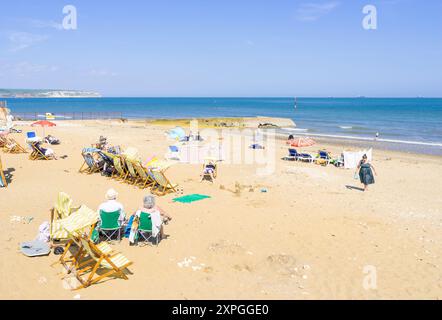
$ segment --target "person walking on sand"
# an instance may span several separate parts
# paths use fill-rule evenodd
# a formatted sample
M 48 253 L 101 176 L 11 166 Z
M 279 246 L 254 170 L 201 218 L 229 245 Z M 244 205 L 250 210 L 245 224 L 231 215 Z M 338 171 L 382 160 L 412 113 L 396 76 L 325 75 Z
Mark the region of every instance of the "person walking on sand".
M 361 182 L 364 186 L 364 191 L 368 191 L 368 185 L 375 184 L 374 175 L 377 175 L 376 171 L 373 165 L 369 163 L 368 162 L 367 156 L 368 155 L 364 154 L 357 168 L 356 174 L 359 174 L 359 177 Z

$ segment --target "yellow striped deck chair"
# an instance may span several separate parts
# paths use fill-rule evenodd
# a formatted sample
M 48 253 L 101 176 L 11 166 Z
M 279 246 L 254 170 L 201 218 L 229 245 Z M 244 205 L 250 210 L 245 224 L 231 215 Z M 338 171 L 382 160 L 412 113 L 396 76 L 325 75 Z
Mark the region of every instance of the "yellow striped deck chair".
M 151 171 L 152 177 L 155 181 L 155 185 L 152 187 L 151 192 L 159 196 L 162 196 L 167 194 L 168 193 L 173 192 L 177 192 L 176 188 L 179 186 L 176 184 L 172 184 L 165 175 L 163 171 L 156 169 L 152 169 Z
M 116 180 L 121 180 L 124 182 L 125 182 L 127 178 L 129 173 L 125 170 L 125 165 L 123 157 L 121 156 L 116 155 L 115 157 L 114 155 L 113 161 L 115 170 L 116 170 L 112 177 L 118 179 Z
M 137 185 L 142 189 L 151 186 L 155 184 L 155 182 L 151 176 L 149 170 L 142 165 L 141 162 L 134 162 L 132 163 L 134 168 L 138 174 L 139 178 Z
M 5 138 L 5 142 L 6 142 L 3 148 L 4 152 L 9 153 L 15 154 L 24 153 L 28 153 L 25 148 L 20 145 L 19 143 L 12 138 Z
M 73 207 L 72 205 L 73 201 L 71 197 L 67 194 L 63 192 L 59 192 L 56 202 L 51 210 L 51 226 L 50 231 L 51 239 L 58 239 L 56 240 L 66 239 L 66 237 L 60 238 L 54 237 L 53 225 L 56 220 L 62 219 L 66 218 L 74 212 L 78 210 L 81 207 Z
M 55 220 L 52 224 L 51 228 L 52 232 L 52 239 L 69 239 L 69 232 L 76 234 L 90 227 L 98 222 L 99 216 L 98 212 L 92 210 L 85 206 L 81 206 L 78 210 L 67 217 L 63 219 Z
M 71 234 L 71 240 L 59 260 L 69 273 L 73 273 L 80 283 L 78 287 L 72 290 L 76 290 L 89 287 L 93 284 L 97 283 L 105 277 L 117 276 L 127 280 L 129 279 L 123 271 L 133 263 L 122 254 L 114 251 L 108 243 L 103 242 L 96 246 L 85 233 L 77 237 Z M 65 258 L 70 246 L 75 243 L 79 248 L 79 250 L 67 260 Z M 98 273 L 99 269 L 105 269 L 105 271 Z

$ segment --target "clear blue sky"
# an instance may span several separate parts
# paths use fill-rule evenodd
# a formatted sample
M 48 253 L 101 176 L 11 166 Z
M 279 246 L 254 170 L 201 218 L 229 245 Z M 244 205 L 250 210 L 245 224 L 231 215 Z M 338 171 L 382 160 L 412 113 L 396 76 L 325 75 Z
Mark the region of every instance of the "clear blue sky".
M 98 91 L 107 96 L 379 96 L 442 96 L 442 0 L 309 0 L 303 1 L 217 0 L 132 0 L 128 1 L 82 0 L 43 0 L 39 1 L 15 0 L 0 3 L 0 88 L 38 88 L 85 89 Z M 62 8 L 68 4 L 76 6 L 78 13 L 78 29 L 74 31 L 60 30 L 63 17 Z M 378 29 L 373 32 L 362 29 L 363 7 L 367 4 L 376 5 L 378 12 Z

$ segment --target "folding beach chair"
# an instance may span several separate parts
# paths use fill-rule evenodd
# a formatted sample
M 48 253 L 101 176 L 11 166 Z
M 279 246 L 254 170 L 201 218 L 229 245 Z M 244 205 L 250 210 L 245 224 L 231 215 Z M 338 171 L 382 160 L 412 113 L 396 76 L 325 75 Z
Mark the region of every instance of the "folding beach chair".
M 137 239 L 139 242 L 140 236 L 145 242 L 150 243 L 150 240 L 154 240 L 154 243 L 158 246 L 160 239 L 160 233 L 159 233 L 154 237 L 152 234 L 153 225 L 152 224 L 151 215 L 147 213 L 143 212 L 141 212 L 139 217 L 138 224 Z
M 106 237 L 107 241 L 112 241 L 112 237 L 116 234 L 118 235 L 118 241 L 121 241 L 121 232 L 122 226 L 120 226 L 119 221 L 118 222 L 121 212 L 120 210 L 113 212 L 105 212 L 101 210 L 100 213 L 101 223 L 98 227 L 97 230 L 98 230 L 100 234 L 104 235 Z
M 211 175 L 206 171 L 206 167 L 210 164 L 212 164 L 214 167 L 212 175 L 214 179 L 216 179 L 218 174 L 218 164 L 214 163 L 217 161 L 213 158 L 206 158 L 204 159 L 203 168 L 203 179 L 206 178 L 207 178 L 211 179 Z
M 137 172 L 135 169 L 134 164 L 134 160 L 127 158 L 129 157 L 124 157 L 124 159 L 126 166 L 128 174 L 127 178 L 127 182 L 129 182 L 133 185 L 134 185 L 139 181 L 140 177 L 139 177 Z
M 133 166 L 136 171 L 137 171 L 139 178 L 137 185 L 142 189 L 146 188 L 155 184 L 155 182 L 151 176 L 150 175 L 149 169 L 145 168 L 141 163 L 142 162 L 133 162 Z
M 39 142 L 32 142 L 29 144 L 32 149 L 32 152 L 29 157 L 31 161 L 32 160 L 52 160 L 53 158 L 53 156 L 46 156 L 43 150 L 41 149 L 40 144 Z
M 125 168 L 125 164 L 122 156 L 118 155 L 115 155 L 113 158 L 113 162 L 115 170 L 114 175 L 113 173 L 112 177 L 122 181 L 123 182 L 125 182 L 129 174 Z
M 72 206 L 73 201 L 71 197 L 67 194 L 63 192 L 59 192 L 56 202 L 51 210 L 50 225 L 50 240 L 61 240 L 66 239 L 67 236 L 62 229 L 61 232 L 61 238 L 59 237 L 60 235 L 56 233 L 54 227 L 55 221 L 69 217 L 73 213 L 80 209 L 80 206 L 76 207 Z
M 5 138 L 5 143 L 3 148 L 4 152 L 9 153 L 15 154 L 24 153 L 28 153 L 24 147 L 23 147 L 16 141 L 12 138 Z
M 7 187 L 8 185 L 6 178 L 3 171 L 2 162 L 0 157 L 0 187 Z
M 315 163 L 320 165 L 327 166 L 332 160 L 330 153 L 324 150 L 319 150 L 318 154 L 314 160 Z
M 177 192 L 176 188 L 179 186 L 176 184 L 172 184 L 167 178 L 164 173 L 164 171 L 153 168 L 151 171 L 151 175 L 155 182 L 151 190 L 152 193 L 157 195 L 160 196 L 166 195 L 168 193 L 173 192 Z
M 84 159 L 84 161 L 82 165 L 79 170 L 80 173 L 86 173 L 91 174 L 102 171 L 104 165 L 104 161 L 99 160 L 97 152 L 101 150 L 94 148 L 86 148 L 82 150 L 82 155 Z
M 296 149 L 289 149 L 289 156 L 294 157 L 295 160 L 298 161 L 309 162 L 313 162 L 313 156 L 309 154 L 305 153 L 298 153 Z
M 71 230 L 70 232 L 79 232 L 96 224 L 99 220 L 99 216 L 97 212 L 92 210 L 85 206 L 81 206 L 80 208 L 71 214 L 67 217 L 62 219 L 56 219 L 52 222 L 51 227 L 51 239 L 63 240 L 67 240 L 69 237 L 69 233 L 67 230 Z
M 82 284 L 72 290 L 77 290 L 82 288 L 86 288 L 98 282 L 107 277 L 116 276 L 128 280 L 128 278 L 124 272 L 133 263 L 122 254 L 114 251 L 108 244 L 104 243 L 96 246 L 89 238 L 83 234 L 77 238 L 73 236 L 71 244 L 75 243 L 80 247 L 73 259 L 67 263 L 62 263 L 70 274 L 72 272 L 79 281 Z M 99 269 L 104 269 L 108 271 L 101 274 L 97 273 Z

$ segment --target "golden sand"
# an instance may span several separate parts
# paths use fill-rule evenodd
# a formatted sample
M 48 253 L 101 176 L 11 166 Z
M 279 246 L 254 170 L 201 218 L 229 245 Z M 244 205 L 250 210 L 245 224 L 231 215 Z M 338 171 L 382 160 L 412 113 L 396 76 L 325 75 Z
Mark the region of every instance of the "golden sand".
M 440 181 L 442 181 L 442 158 L 379 150 L 374 150 L 374 164 L 378 173 L 375 183 L 366 194 L 345 186 L 361 186 L 353 177 L 353 171 L 305 163 L 289 162 L 280 159 L 288 153 L 283 141 L 277 141 L 276 172 L 268 177 L 256 174 L 256 165 L 220 164 L 219 176 L 215 183 L 199 182 L 200 164 L 177 164 L 168 170 L 168 176 L 183 187 L 185 194 L 199 193 L 208 195 L 212 198 L 190 204 L 173 203 L 174 194 L 157 199 L 158 204 L 174 218 L 165 231 L 171 236 L 157 247 L 130 247 L 126 239 L 114 246 L 135 263 L 130 268 L 129 280 L 111 279 L 77 292 L 70 291 L 68 283 L 60 280 L 61 266 L 50 267 L 59 258 L 52 254 L 48 257 L 28 258 L 19 252 L 19 243 L 34 239 L 41 223 L 49 219 L 49 211 L 59 191 L 70 193 L 76 204 L 83 204 L 95 209 L 103 200 L 105 192 L 111 187 L 117 190 L 128 215 L 139 208 L 143 196 L 149 192 L 101 176 L 78 174 L 82 162 L 81 149 L 97 141 L 100 135 L 106 136 L 111 144 L 136 147 L 146 159 L 155 155 L 163 157 L 169 144 L 164 134 L 165 125 L 175 126 L 177 122 L 122 123 L 103 121 L 65 122 L 54 128 L 46 128 L 46 134 L 52 134 L 62 141 L 61 145 L 52 147 L 58 155 L 68 157 L 54 161 L 29 161 L 26 155 L 2 154 L 3 168 L 11 172 L 12 178 L 8 188 L 0 188 L 0 299 L 73 299 L 78 293 L 82 299 L 389 299 L 442 299 L 441 256 L 442 225 Z M 363 286 L 367 273 L 375 267 L 377 276 L 376 289 L 368 289 Z M 303 150 L 311 153 L 325 147 L 335 155 L 342 151 L 342 147 L 322 144 Z M 11 216 L 34 217 L 30 223 L 11 222 Z M 24 142 L 24 134 L 13 134 L 17 141 Z M 267 150 L 246 150 L 258 154 Z M 32 128 L 23 126 L 24 132 Z

